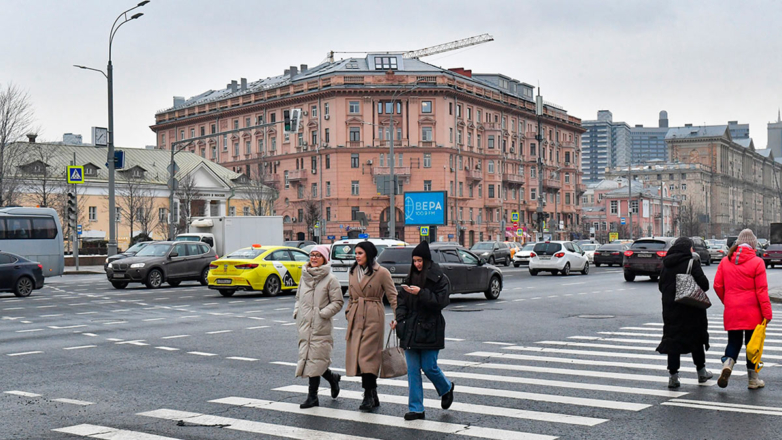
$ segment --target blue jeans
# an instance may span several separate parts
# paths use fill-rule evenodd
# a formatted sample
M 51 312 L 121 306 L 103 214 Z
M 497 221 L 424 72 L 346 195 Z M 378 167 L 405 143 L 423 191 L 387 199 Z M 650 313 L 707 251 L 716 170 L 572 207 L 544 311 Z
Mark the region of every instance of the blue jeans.
M 732 358 L 735 363 L 742 347 L 742 335 L 744 344 L 747 345 L 751 339 L 754 332 L 754 328 L 753 330 L 732 330 L 728 331 L 728 343 L 725 352 L 725 356 L 722 357 L 722 362 L 726 362 L 727 358 Z M 747 358 L 746 364 L 748 369 L 754 370 L 755 364 L 751 362 Z
M 422 381 L 421 370 L 425 373 L 427 377 L 433 384 L 438 393 L 441 397 L 451 390 L 451 383 L 445 376 L 438 366 L 437 361 L 439 350 L 419 350 L 411 349 L 405 351 L 407 364 L 409 391 L 409 411 L 419 413 L 424 412 L 423 397 L 423 385 Z

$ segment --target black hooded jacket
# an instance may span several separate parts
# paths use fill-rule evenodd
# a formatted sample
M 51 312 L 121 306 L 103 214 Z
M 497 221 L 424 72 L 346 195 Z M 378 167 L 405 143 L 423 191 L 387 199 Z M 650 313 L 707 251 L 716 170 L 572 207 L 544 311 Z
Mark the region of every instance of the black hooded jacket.
M 448 282 L 439 265 L 431 260 L 424 260 L 426 273 L 424 285 L 416 296 L 399 287 L 398 292 L 396 313 L 397 327 L 397 335 L 400 340 L 400 346 L 404 349 L 439 350 L 444 348 L 445 332 L 445 320 L 441 312 L 449 303 Z M 405 284 L 412 285 L 412 274 L 416 269 L 412 265 L 410 273 L 406 279 Z
M 675 302 L 676 290 L 676 275 L 686 273 L 689 262 L 694 259 L 690 245 L 682 243 L 671 247 L 663 261 L 663 267 L 658 284 L 662 297 L 663 323 L 664 323 L 662 340 L 657 348 L 658 352 L 665 354 L 679 354 L 690 353 L 702 346 L 709 350 L 708 322 L 706 310 L 682 304 Z M 700 288 L 705 292 L 709 290 L 709 281 L 703 272 L 699 260 L 694 260 L 690 273 Z

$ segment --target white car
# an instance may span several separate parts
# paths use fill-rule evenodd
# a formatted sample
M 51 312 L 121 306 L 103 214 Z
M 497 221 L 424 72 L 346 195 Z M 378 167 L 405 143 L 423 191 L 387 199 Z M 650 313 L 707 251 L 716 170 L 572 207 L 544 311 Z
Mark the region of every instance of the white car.
M 354 254 L 355 245 L 361 242 L 366 241 L 372 242 L 376 246 L 379 255 L 385 248 L 392 246 L 407 246 L 406 242 L 397 239 L 373 238 L 368 239 L 348 239 L 335 241 L 331 246 L 331 271 L 339 281 L 343 292 L 346 293 L 348 289 L 349 279 L 349 270 L 355 261 L 355 252 Z
M 572 269 L 580 272 L 586 276 L 589 272 L 589 262 L 584 252 L 576 243 L 568 241 L 548 241 L 536 243 L 532 252 L 529 267 L 530 275 L 535 276 L 541 271 L 549 271 L 555 276 L 558 272 L 565 276 L 569 275 Z
M 527 243 L 519 250 L 515 254 L 513 260 L 514 267 L 518 267 L 521 265 L 528 265 L 530 261 L 532 251 L 536 243 Z
M 594 254 L 595 250 L 601 245 L 597 244 L 591 243 L 589 244 L 583 244 L 579 245 L 579 246 L 584 252 L 590 264 L 593 264 Z

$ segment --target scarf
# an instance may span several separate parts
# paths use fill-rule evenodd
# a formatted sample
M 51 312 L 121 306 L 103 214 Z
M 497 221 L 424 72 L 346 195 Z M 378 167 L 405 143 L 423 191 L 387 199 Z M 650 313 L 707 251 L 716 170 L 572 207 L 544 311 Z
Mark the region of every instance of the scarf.
M 308 263 L 303 267 L 302 276 L 302 282 L 309 284 L 310 282 L 314 285 L 321 281 L 321 280 L 331 272 L 331 266 L 329 262 L 325 264 L 317 267 L 313 267 Z
M 367 272 L 368 266 L 366 267 L 358 266 L 356 273 L 358 282 L 361 283 L 361 282 L 363 278 L 366 274 Z

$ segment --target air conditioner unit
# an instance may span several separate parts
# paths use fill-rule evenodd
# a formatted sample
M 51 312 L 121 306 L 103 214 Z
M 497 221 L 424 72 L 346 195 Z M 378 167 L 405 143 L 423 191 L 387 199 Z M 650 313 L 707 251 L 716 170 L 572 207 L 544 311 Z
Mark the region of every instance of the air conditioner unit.
M 373 164 L 373 160 L 369 159 L 371 160 L 367 160 L 367 165 L 371 165 Z
M 454 167 L 450 167 L 450 171 L 453 172 L 454 172 Z
M 293 217 L 291 219 L 292 222 L 296 222 L 297 220 L 297 218 Z
M 302 145 L 302 149 L 303 151 L 307 151 L 308 149 L 308 148 L 307 144 L 303 144 L 305 145 Z
M 328 120 L 330 119 L 330 115 L 327 114 L 323 116 L 324 120 Z
M 275 165 L 279 166 L 280 165 L 280 161 L 278 160 L 279 161 L 275 161 Z
M 304 116 L 307 116 L 308 115 L 308 111 L 304 110 L 300 113 Z
M 315 174 L 317 174 L 317 170 L 315 169 L 311 169 L 311 173 L 314 175 Z

